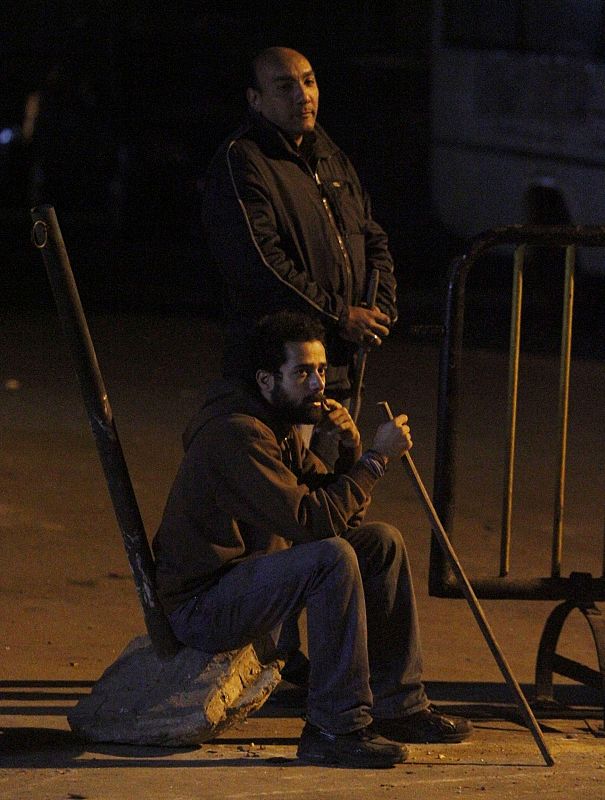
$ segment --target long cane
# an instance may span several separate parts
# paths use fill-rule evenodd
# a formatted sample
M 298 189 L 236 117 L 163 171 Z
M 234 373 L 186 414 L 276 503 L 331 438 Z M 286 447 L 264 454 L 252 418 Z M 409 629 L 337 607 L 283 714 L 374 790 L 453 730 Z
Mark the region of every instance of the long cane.
M 481 631 L 508 686 L 516 698 L 518 707 L 538 746 L 547 766 L 554 766 L 554 760 L 548 749 L 544 738 L 532 711 L 497 642 L 471 585 L 461 565 L 410 454 L 407 450 L 401 458 L 402 464 L 410 477 L 424 509 L 430 521 L 433 532 L 438 542 L 449 562 Z M 387 401 L 382 401 L 377 404 L 382 407 L 386 418 L 393 419 L 393 415 Z
M 368 351 L 368 347 L 362 343 L 358 348 L 355 366 L 351 397 L 351 417 L 356 424 L 360 412 L 364 377 Z M 372 270 L 364 305 L 370 309 L 375 306 L 380 276 L 380 271 L 376 268 Z

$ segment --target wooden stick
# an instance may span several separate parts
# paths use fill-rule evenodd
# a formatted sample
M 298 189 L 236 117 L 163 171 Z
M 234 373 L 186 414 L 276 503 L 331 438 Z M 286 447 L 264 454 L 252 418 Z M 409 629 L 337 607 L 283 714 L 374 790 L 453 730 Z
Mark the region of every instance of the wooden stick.
M 553 766 L 554 762 L 535 717 L 496 640 L 482 608 L 454 550 L 447 534 L 439 518 L 424 484 L 410 454 L 407 450 L 400 459 L 412 482 L 424 509 L 430 521 L 434 535 L 448 560 L 481 631 L 507 684 L 515 697 L 520 711 L 542 755 L 547 766 Z M 386 418 L 393 419 L 393 415 L 387 401 L 382 401 L 377 404 L 382 407 Z

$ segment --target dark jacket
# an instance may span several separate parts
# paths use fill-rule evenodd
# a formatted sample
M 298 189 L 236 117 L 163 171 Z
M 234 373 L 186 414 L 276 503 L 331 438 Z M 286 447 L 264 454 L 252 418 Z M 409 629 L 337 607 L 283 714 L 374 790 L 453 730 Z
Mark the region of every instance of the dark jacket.
M 338 323 L 348 305 L 360 305 L 365 296 L 370 271 L 375 267 L 380 270 L 379 306 L 394 322 L 397 317 L 393 265 L 385 232 L 372 218 L 370 202 L 350 161 L 319 126 L 304 138 L 300 149 L 296 150 L 279 129 L 258 115 L 251 113 L 249 121 L 222 145 L 211 164 L 205 182 L 203 212 L 208 245 L 221 270 L 227 294 L 226 315 L 238 325 L 284 307 L 317 314 L 328 328 L 328 347 L 330 364 L 347 363 L 351 353 L 350 346 L 338 341 Z
M 348 464 L 341 461 L 340 469 L 347 468 L 346 474 L 328 474 L 322 462 L 304 447 L 298 431 L 277 418 L 270 406 L 242 385 L 227 381 L 221 381 L 212 386 L 203 405 L 184 435 L 185 454 L 169 496 L 161 524 L 153 542 L 158 593 L 166 613 L 215 583 L 223 573 L 242 560 L 301 543 L 339 535 L 350 527 L 358 525 L 368 505 L 375 478 L 358 461 L 359 451 L 350 451 Z

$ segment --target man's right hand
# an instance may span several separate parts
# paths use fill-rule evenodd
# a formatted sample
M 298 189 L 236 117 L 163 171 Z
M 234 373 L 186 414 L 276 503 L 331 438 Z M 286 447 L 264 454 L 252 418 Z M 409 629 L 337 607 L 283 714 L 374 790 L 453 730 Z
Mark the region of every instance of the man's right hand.
M 389 335 L 390 318 L 377 307 L 369 308 L 358 306 L 349 306 L 348 314 L 340 329 L 340 335 L 345 339 L 352 342 L 369 346 L 379 346 L 382 342 L 381 338 Z
M 413 443 L 411 437 L 410 429 L 407 423 L 409 418 L 403 414 L 395 417 L 380 425 L 377 430 L 372 444 L 371 449 L 375 450 L 388 459 L 402 456 L 407 451 L 411 449 Z

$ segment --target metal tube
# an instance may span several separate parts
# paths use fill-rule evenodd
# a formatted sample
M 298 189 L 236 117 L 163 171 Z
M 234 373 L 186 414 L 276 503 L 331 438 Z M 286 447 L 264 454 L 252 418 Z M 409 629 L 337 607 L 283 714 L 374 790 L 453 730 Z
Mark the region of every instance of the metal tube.
M 409 452 L 405 451 L 401 460 L 403 465 L 411 480 L 423 507 L 430 521 L 433 532 L 450 565 L 492 654 L 506 682 L 516 699 L 520 711 L 542 755 L 547 766 L 554 766 L 554 760 L 549 751 L 541 731 L 526 699 L 508 664 L 506 659 L 496 640 L 481 606 L 454 550 Z M 393 418 L 388 402 L 379 403 L 388 419 Z
M 510 550 L 514 480 L 518 387 L 520 341 L 523 283 L 523 273 L 525 253 L 525 244 L 516 248 L 514 258 L 513 285 L 509 352 L 508 415 L 507 447 L 502 512 L 500 562 L 500 577 L 507 576 L 510 570 Z
M 33 223 L 32 240 L 42 255 L 55 301 L 74 364 L 95 442 L 107 482 L 114 510 L 122 536 L 148 632 L 155 650 L 162 657 L 169 657 L 175 654 L 180 648 L 164 615 L 155 591 L 153 559 L 115 425 L 111 408 L 92 342 L 67 253 L 54 208 L 46 205 L 31 209 Z
M 465 297 L 465 283 L 470 263 L 462 257 L 454 261 L 450 268 L 444 318 L 445 333 L 441 347 L 439 363 L 439 384 L 434 471 L 434 504 L 449 536 L 453 536 L 455 512 L 455 493 L 457 477 L 457 445 L 459 437 L 460 405 L 462 378 L 463 334 Z M 451 570 L 433 534 L 431 538 L 429 573 L 429 592 L 433 597 L 447 593 L 451 577 Z
M 368 347 L 363 344 L 358 348 L 353 383 L 351 393 L 351 417 L 356 424 L 357 422 L 361 407 L 363 384 L 368 353 Z M 378 269 L 374 268 L 371 273 L 370 280 L 368 286 L 365 302 L 366 307 L 371 309 L 375 306 L 380 277 L 380 273 Z
M 605 522 L 604 520 L 603 529 L 603 554 L 602 559 L 603 557 L 602 572 L 602 577 L 604 577 L 605 579 Z
M 569 393 L 573 313 L 575 265 L 576 245 L 570 245 L 566 247 L 561 350 L 558 415 L 559 421 L 559 439 L 558 470 L 555 491 L 552 551 L 551 576 L 558 577 L 561 573 L 562 548 L 563 542 L 565 490 L 569 401 Z

